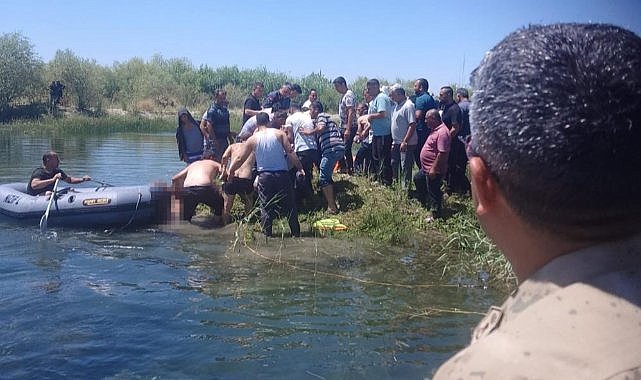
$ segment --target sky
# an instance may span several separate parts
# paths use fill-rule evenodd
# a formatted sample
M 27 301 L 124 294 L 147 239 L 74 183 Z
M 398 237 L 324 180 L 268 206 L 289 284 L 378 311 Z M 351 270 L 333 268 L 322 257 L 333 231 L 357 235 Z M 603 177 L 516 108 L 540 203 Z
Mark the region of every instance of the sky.
M 533 24 L 549 24 L 559 22 L 609 23 L 623 27 L 641 35 L 641 0 L 613 0 L 451 1 L 409 0 L 365 1 L 349 0 L 297 1 L 244 0 L 224 1 L 186 0 L 177 1 L 117 0 L 102 1 L 80 0 L 0 0 L 0 34 L 18 32 L 28 38 L 43 61 L 51 60 L 57 50 L 70 49 L 79 57 L 96 60 L 99 64 L 107 66 L 137 57 L 147 60 L 157 53 L 167 58 L 187 58 L 196 66 L 207 65 L 213 68 L 234 65 L 242 69 L 265 67 L 268 71 L 282 72 L 296 78 L 319 72 L 330 79 L 342 74 L 349 82 L 360 76 L 391 81 L 428 78 L 431 90 L 447 84 L 468 85 L 470 73 L 480 62 L 486 52 L 514 30 Z

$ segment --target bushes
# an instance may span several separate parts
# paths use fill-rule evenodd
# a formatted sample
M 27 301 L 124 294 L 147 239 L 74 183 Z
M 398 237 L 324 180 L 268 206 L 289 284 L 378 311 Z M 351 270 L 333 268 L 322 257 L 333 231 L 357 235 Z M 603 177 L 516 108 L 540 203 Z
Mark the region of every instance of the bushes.
M 37 56 L 31 44 L 27 38 L 17 33 L 0 35 L 0 121 L 10 117 L 10 108 L 19 101 L 30 97 L 31 101 L 38 99 L 38 93 L 42 94 L 45 91 L 46 87 L 42 79 L 42 73 L 43 63 Z

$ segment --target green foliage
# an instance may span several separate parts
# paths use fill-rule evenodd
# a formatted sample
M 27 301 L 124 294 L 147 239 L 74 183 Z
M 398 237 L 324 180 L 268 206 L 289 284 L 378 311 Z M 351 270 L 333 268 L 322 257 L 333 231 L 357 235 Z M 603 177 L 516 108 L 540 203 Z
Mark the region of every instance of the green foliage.
M 76 56 L 70 49 L 57 51 L 53 59 L 48 65 L 48 76 L 50 80 L 59 80 L 66 86 L 65 91 L 67 99 L 72 99 L 72 103 L 78 110 L 85 111 L 92 109 L 100 108 L 102 101 L 102 91 L 104 84 L 105 71 L 94 60 L 84 59 Z
M 8 34 L 0 35 L 0 120 L 7 117 L 11 106 L 17 101 L 24 98 L 30 98 L 32 102 L 38 98 L 38 92 L 44 90 L 44 83 L 42 79 L 43 62 L 37 57 L 32 45 L 27 38 L 17 32 Z
M 444 220 L 439 220 L 433 226 L 447 236 L 446 242 L 442 245 L 441 254 L 437 261 L 443 263 L 443 272 L 468 276 L 486 271 L 492 279 L 496 279 L 506 282 L 514 280 L 514 278 L 510 264 L 489 239 L 482 230 L 474 213 L 472 202 L 469 198 L 460 198 L 455 196 L 448 199 L 447 204 L 450 211 L 457 210 Z
M 92 135 L 97 135 L 108 134 L 118 132 L 140 132 L 145 133 L 167 131 L 174 131 L 176 127 L 174 119 L 165 118 L 149 118 L 137 116 L 107 116 L 98 118 L 81 115 L 76 115 L 63 118 L 44 117 L 34 121 L 27 121 L 23 120 L 14 122 L 10 124 L 1 124 L 0 128 L 7 130 L 16 130 L 24 132 L 36 132 L 34 133 L 47 132 L 72 133 L 72 134 L 83 133 L 90 131 Z

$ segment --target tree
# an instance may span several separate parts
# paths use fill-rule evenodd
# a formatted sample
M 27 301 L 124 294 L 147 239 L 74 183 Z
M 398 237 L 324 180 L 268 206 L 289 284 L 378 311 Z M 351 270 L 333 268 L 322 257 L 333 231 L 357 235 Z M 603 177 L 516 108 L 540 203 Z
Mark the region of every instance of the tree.
M 53 60 L 49 62 L 49 68 L 50 74 L 55 80 L 59 80 L 66 86 L 66 90 L 79 110 L 89 110 L 93 107 L 100 106 L 101 96 L 100 92 L 103 87 L 104 75 L 98 64 L 94 60 L 84 59 L 77 56 L 70 50 L 57 50 Z
M 0 115 L 6 115 L 14 102 L 24 97 L 34 97 L 35 93 L 44 93 L 42 78 L 42 73 L 43 63 L 35 53 L 32 45 L 27 38 L 18 33 L 0 35 Z

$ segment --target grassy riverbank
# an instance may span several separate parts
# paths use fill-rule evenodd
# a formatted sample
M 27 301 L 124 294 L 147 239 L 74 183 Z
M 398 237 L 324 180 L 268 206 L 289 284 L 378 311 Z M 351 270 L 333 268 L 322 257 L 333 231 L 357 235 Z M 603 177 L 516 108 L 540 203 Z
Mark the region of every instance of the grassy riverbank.
M 493 282 L 512 283 L 514 278 L 509 265 L 481 230 L 473 212 L 471 198 L 455 196 L 447 197 L 444 202 L 445 219 L 429 223 L 424 222 L 429 213 L 416 200 L 408 198 L 406 192 L 396 187 L 389 188 L 372 182 L 366 177 L 335 174 L 335 185 L 336 197 L 342 211 L 337 217 L 349 229 L 339 232 L 319 232 L 313 230 L 312 225 L 316 220 L 333 217 L 324 213 L 325 204 L 321 194 L 315 194 L 312 199 L 301 207 L 299 216 L 303 233 L 308 236 L 329 235 L 334 238 L 350 240 L 367 239 L 382 245 L 403 247 L 413 250 L 418 254 L 430 255 L 445 276 L 474 279 L 487 273 Z M 30 133 L 76 133 L 107 134 L 117 132 L 135 132 L 146 133 L 175 131 L 175 116 L 133 115 L 129 114 L 120 115 L 114 114 L 97 118 L 70 113 L 58 118 L 45 117 L 40 119 L 0 124 L 0 129 Z M 234 210 L 238 216 L 241 243 L 252 244 L 251 237 L 260 235 L 258 222 L 245 223 L 240 215 L 242 209 L 241 202 L 237 200 Z M 231 110 L 232 129 L 236 130 L 240 124 L 240 110 Z M 281 230 L 289 234 L 286 220 L 281 220 L 273 226 L 276 235 Z M 198 209 L 207 214 L 207 206 Z
M 472 202 L 469 197 L 454 196 L 446 197 L 444 201 L 445 219 L 432 222 L 425 222 L 428 212 L 417 200 L 409 198 L 406 192 L 397 187 L 386 187 L 370 181 L 367 177 L 335 174 L 335 189 L 337 201 L 341 209 L 340 215 L 329 215 L 324 212 L 324 200 L 320 194 L 313 195 L 311 201 L 305 203 L 299 210 L 299 218 L 303 235 L 310 236 L 330 236 L 336 239 L 350 240 L 369 239 L 380 245 L 405 247 L 418 253 L 431 256 L 433 262 L 441 271 L 444 277 L 460 279 L 462 283 L 476 283 L 479 278 L 489 278 L 490 282 L 509 286 L 514 284 L 514 276 L 508 263 L 482 231 L 473 212 Z M 256 237 L 261 235 L 258 222 L 249 223 L 240 218 L 241 209 L 239 201 L 234 208 L 239 218 L 238 227 L 241 243 L 251 245 Z M 312 227 L 314 222 L 326 218 L 335 218 L 348 227 L 346 231 L 318 231 Z M 274 233 L 277 237 L 281 232 L 286 236 L 289 232 L 286 220 L 282 219 L 274 224 Z

